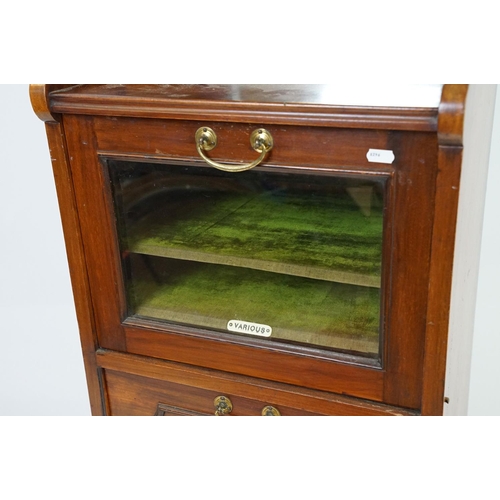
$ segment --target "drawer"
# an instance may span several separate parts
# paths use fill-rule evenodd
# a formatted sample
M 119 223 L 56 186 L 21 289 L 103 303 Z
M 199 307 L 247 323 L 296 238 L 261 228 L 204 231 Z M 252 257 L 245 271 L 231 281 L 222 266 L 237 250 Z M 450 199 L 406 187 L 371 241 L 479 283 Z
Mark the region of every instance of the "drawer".
M 269 401 L 253 399 L 234 394 L 228 385 L 221 383 L 219 390 L 194 387 L 162 380 L 106 370 L 105 375 L 110 411 L 112 415 L 128 415 L 187 416 L 200 416 L 215 415 L 217 408 L 222 413 L 227 412 L 230 416 L 255 415 L 261 415 L 262 411 L 272 406 Z M 314 415 L 314 413 L 281 405 L 274 406 L 281 415 Z
M 252 134 L 263 129 L 260 123 L 238 123 L 198 121 L 119 119 L 108 117 L 95 117 L 93 121 L 99 153 L 105 156 L 125 155 L 129 158 L 135 157 L 163 161 L 167 159 L 195 160 L 205 164 L 196 148 L 196 132 L 200 129 L 209 129 L 215 134 L 214 147 L 204 152 L 208 158 L 219 163 L 234 165 L 255 161 L 261 154 L 254 150 L 252 144 Z M 280 126 L 269 124 L 264 130 L 271 135 L 273 146 L 262 163 L 268 166 L 291 165 L 302 167 L 314 166 L 318 168 L 337 166 L 343 169 L 353 167 L 371 170 L 392 170 L 388 165 L 369 163 L 366 156 L 369 149 L 396 149 L 398 163 L 403 162 L 406 152 L 398 147 L 393 134 L 386 131 L 374 130 L 364 130 L 332 129 L 323 127 L 291 126 Z M 73 117 L 65 117 L 68 126 L 73 126 Z
M 327 393 L 216 371 L 197 368 L 186 365 L 108 351 L 100 350 L 97 357 L 98 362 L 103 370 L 103 378 L 107 411 L 108 415 L 167 416 L 192 416 L 215 415 L 217 410 L 231 416 L 253 416 L 270 415 L 293 416 L 336 415 L 412 415 L 416 413 L 407 410 Z

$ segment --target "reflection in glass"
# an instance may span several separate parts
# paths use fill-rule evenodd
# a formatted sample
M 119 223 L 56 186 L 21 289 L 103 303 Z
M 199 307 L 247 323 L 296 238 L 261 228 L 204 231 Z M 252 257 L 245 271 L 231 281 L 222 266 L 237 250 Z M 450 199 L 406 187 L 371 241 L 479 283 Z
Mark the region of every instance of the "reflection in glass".
M 129 314 L 226 332 L 231 320 L 267 325 L 273 329 L 268 340 L 304 344 L 372 356 L 379 354 L 381 264 L 384 196 L 384 183 L 378 179 L 275 173 L 254 170 L 240 173 L 227 173 L 204 167 L 146 164 L 108 160 L 115 205 L 127 292 Z

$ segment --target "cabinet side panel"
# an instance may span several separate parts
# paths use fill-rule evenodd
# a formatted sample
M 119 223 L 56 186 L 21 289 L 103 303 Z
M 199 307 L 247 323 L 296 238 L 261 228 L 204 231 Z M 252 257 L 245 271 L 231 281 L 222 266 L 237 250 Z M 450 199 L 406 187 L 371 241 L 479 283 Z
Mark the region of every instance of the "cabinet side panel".
M 458 191 L 462 153 L 461 147 L 451 146 L 439 146 L 438 160 L 440 167 L 436 183 L 436 204 L 432 248 L 430 259 L 431 267 L 429 286 L 429 299 L 427 311 L 426 345 L 425 350 L 423 377 L 422 415 L 441 415 L 443 407 L 445 365 L 449 314 L 450 288 L 452 272 L 456 218 L 456 209 L 458 202 Z
M 468 90 L 468 85 L 444 85 L 438 117 L 438 167 L 436 179 L 435 209 L 433 222 L 432 243 L 430 258 L 429 296 L 427 309 L 425 353 L 423 370 L 422 415 L 442 415 L 443 409 L 447 343 L 455 233 L 456 229 L 456 216 L 463 147 L 463 130 L 465 103 Z
M 101 381 L 96 363 L 95 354 L 97 343 L 96 339 L 92 305 L 90 300 L 89 285 L 78 216 L 76 208 L 72 179 L 69 167 L 62 126 L 55 122 L 47 122 L 46 129 L 59 204 L 74 297 L 77 317 L 79 328 L 92 414 L 100 416 L 104 412 L 102 400 Z

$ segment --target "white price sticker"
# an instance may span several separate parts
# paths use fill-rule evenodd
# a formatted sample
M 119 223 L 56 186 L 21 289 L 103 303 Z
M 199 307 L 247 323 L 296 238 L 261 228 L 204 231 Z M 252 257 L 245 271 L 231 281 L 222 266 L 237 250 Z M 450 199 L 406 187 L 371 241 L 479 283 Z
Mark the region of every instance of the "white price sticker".
M 369 162 L 389 164 L 393 164 L 395 157 L 393 151 L 391 150 L 370 149 L 367 153 L 366 157 Z

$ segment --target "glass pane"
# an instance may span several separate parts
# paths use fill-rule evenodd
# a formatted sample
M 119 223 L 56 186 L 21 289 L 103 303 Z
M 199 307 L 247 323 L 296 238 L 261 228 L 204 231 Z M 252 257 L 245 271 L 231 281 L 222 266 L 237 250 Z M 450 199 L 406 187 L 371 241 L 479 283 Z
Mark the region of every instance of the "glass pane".
M 109 164 L 127 292 L 129 315 L 151 318 L 246 336 L 257 336 L 273 341 L 302 344 L 356 353 L 367 356 L 377 356 L 379 351 L 381 265 L 384 199 L 384 182 L 374 178 L 326 176 L 256 171 L 227 173 L 206 167 L 148 164 L 109 160 Z

